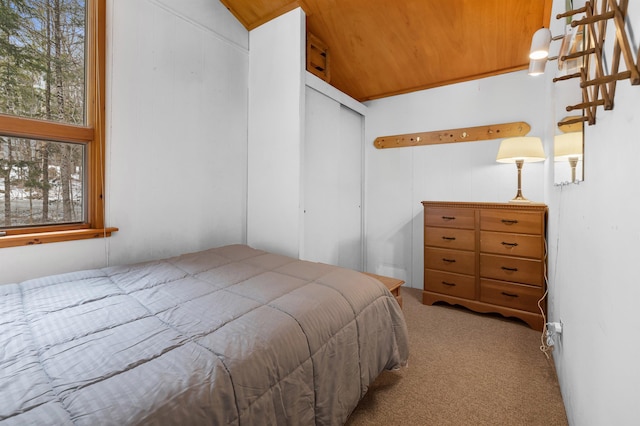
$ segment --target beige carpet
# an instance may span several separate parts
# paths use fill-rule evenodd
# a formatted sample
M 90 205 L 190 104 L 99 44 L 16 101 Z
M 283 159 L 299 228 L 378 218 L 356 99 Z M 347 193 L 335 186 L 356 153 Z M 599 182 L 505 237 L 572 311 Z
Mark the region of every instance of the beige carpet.
M 431 306 L 422 305 L 420 289 L 402 288 L 405 316 L 409 329 L 410 355 L 408 367 L 396 372 L 384 372 L 375 382 L 348 420 L 348 426 L 369 425 L 542 425 L 549 426 L 568 424 L 553 364 L 540 350 L 540 333 L 531 329 L 519 320 L 507 319 L 497 315 L 477 314 L 463 308 L 439 304 Z

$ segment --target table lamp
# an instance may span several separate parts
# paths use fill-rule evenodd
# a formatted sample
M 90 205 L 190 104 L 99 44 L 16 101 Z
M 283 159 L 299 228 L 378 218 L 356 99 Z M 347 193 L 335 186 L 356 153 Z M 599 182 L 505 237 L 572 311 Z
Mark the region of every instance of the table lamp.
M 521 186 L 521 173 L 524 162 L 537 162 L 546 160 L 542 144 L 541 139 L 537 137 L 516 137 L 505 139 L 501 142 L 497 156 L 496 161 L 502 163 L 515 163 L 517 167 L 517 175 L 518 182 L 517 193 L 514 199 L 509 201 L 513 203 L 527 203 L 531 201 L 527 199 L 522 195 Z

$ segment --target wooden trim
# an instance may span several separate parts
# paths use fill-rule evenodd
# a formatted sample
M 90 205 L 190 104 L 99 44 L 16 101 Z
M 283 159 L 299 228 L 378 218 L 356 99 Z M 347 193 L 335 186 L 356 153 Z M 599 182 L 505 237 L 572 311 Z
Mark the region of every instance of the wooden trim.
M 9 236 L 29 234 L 36 234 L 54 232 L 60 232 L 65 231 L 83 229 L 87 229 L 91 227 L 85 223 L 69 223 L 69 224 L 33 226 L 34 227 L 26 227 L 4 228 L 3 231 L 5 234 L 5 236 Z
M 91 141 L 93 137 L 93 129 L 89 127 L 77 126 L 67 124 L 13 116 L 0 114 L 0 128 L 3 135 L 14 137 L 30 139 L 39 139 L 47 141 L 56 141 L 86 143 Z
M 435 83 L 417 86 L 395 91 L 376 93 L 369 96 L 357 97 L 358 102 L 362 102 L 384 98 L 404 94 L 411 93 L 454 84 L 471 81 L 504 74 L 528 69 L 529 62 L 522 64 L 497 70 L 470 75 L 439 81 Z
M 379 137 L 375 139 L 374 146 L 379 149 L 450 143 L 461 142 L 468 142 L 503 138 L 517 136 L 525 136 L 530 130 L 530 125 L 525 122 L 513 122 L 507 123 L 436 131 Z
M 105 177 L 105 119 L 106 103 L 105 99 L 106 71 L 105 67 L 106 57 L 106 0 L 95 0 L 88 3 L 90 8 L 90 16 L 93 20 L 92 30 L 91 59 L 89 76 L 91 80 L 89 86 L 92 90 L 90 94 L 88 116 L 92 120 L 93 132 L 93 143 L 89 145 L 87 155 L 88 171 L 88 181 L 87 220 L 91 227 L 99 229 L 104 228 L 104 217 L 105 201 L 104 197 Z
M 12 235 L 4 236 L 0 236 L 0 248 L 34 245 L 48 243 L 87 239 L 110 237 L 112 233 L 118 231 L 118 228 L 111 227 L 109 228 L 99 229 L 93 228 L 62 231 Z
M 436 207 L 471 208 L 480 208 L 503 209 L 513 209 L 515 210 L 524 208 L 530 211 L 532 210 L 547 211 L 547 205 L 543 203 L 537 203 L 533 202 L 529 203 L 506 203 L 484 202 L 469 202 L 447 201 L 422 201 L 423 206 Z

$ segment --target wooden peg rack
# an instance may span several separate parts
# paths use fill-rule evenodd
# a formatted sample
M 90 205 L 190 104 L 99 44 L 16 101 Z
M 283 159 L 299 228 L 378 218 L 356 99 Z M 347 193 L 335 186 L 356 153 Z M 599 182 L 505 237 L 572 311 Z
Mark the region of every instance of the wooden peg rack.
M 374 146 L 379 149 L 438 144 L 461 142 L 468 142 L 495 139 L 518 136 L 525 136 L 530 130 L 530 125 L 525 122 L 514 122 L 508 123 L 455 129 L 387 136 L 379 137 L 375 139 Z
M 584 7 L 560 14 L 555 18 L 560 19 L 584 13 L 584 18 L 571 23 L 571 27 L 583 27 L 584 41 L 583 50 L 570 55 L 562 56 L 559 60 L 583 58 L 583 65 L 580 72 L 556 78 L 554 82 L 576 78 L 580 78 L 580 87 L 582 91 L 582 103 L 566 107 L 566 111 L 583 110 L 583 115 L 576 118 L 559 122 L 557 126 L 562 126 L 585 122 L 591 125 L 596 124 L 596 117 L 597 107 L 603 106 L 605 110 L 613 110 L 616 85 L 617 81 L 629 79 L 632 85 L 640 85 L 640 67 L 634 61 L 625 25 L 628 0 L 592 0 L 586 2 Z M 612 48 L 611 63 L 607 74 L 604 62 L 604 48 L 607 22 L 611 19 L 615 26 L 615 40 Z M 620 70 L 621 55 L 627 70 Z

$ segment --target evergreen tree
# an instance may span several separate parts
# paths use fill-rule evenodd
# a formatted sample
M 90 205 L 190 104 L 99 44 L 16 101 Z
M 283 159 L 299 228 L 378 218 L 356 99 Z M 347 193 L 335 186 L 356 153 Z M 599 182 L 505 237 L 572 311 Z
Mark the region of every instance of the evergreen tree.
M 84 125 L 85 116 L 85 63 L 84 58 L 85 44 L 85 2 L 81 0 L 0 0 L 0 113 L 72 124 Z M 57 222 L 75 221 L 73 208 L 74 184 L 73 174 L 77 168 L 82 170 L 83 160 L 82 150 L 78 145 L 19 139 L 0 135 L 0 177 L 3 181 L 4 201 L 4 226 Z M 28 194 L 30 208 L 18 212 L 17 217 L 12 212 L 12 188 Z M 53 200 L 62 203 L 62 217 L 49 217 L 50 194 L 55 185 L 59 187 L 59 196 Z M 34 219 L 34 200 L 38 200 L 42 214 L 39 219 Z M 51 174 L 51 167 L 55 167 L 57 173 Z

